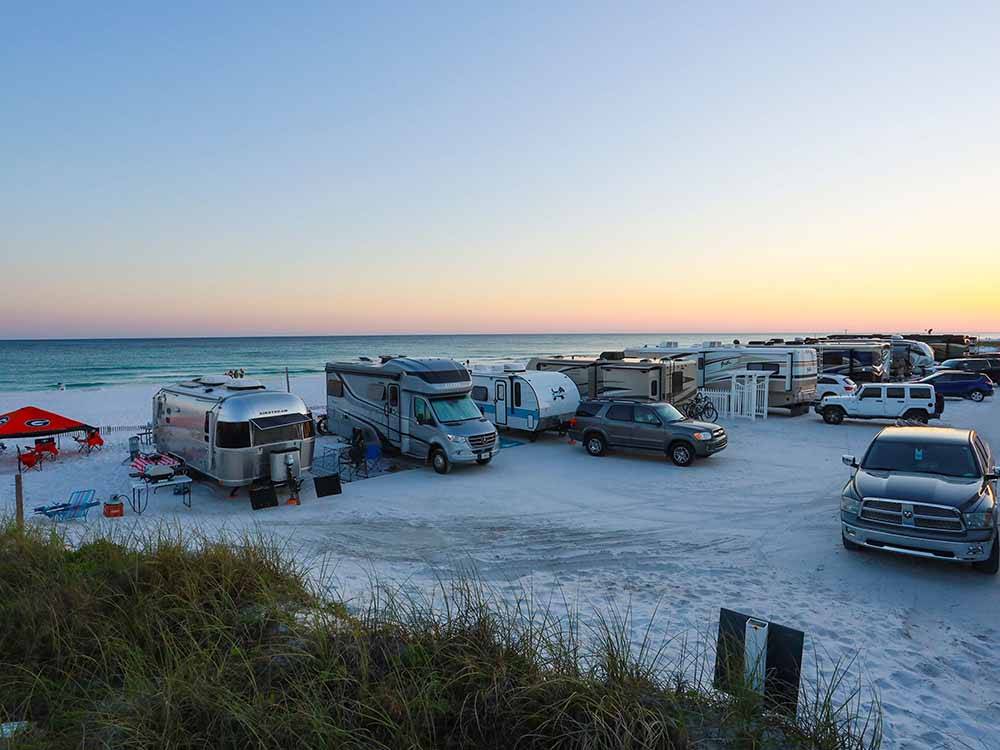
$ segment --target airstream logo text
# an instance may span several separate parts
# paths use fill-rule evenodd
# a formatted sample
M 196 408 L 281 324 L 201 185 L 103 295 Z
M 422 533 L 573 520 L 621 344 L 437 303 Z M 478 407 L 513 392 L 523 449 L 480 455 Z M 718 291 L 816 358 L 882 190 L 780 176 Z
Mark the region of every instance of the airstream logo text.
M 278 409 L 274 410 L 260 411 L 259 416 L 273 415 L 283 413 L 283 410 Z

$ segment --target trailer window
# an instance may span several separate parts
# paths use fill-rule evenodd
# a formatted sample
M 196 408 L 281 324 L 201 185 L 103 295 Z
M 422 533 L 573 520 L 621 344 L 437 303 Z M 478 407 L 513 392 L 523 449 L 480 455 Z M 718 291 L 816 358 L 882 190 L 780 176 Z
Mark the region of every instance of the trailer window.
M 344 390 L 343 381 L 338 378 L 330 378 L 328 381 L 328 395 L 339 398 L 344 396 Z
M 521 384 L 519 381 L 515 381 L 513 385 L 513 397 L 514 407 L 521 407 Z
M 473 386 L 471 393 L 471 397 L 476 401 L 484 402 L 488 400 L 488 389 L 484 386 Z
M 653 398 L 657 398 L 659 395 L 659 380 L 654 378 L 650 383 L 650 396 Z
M 301 440 L 303 430 L 301 422 L 296 424 L 287 425 L 266 429 L 261 429 L 255 424 L 252 425 L 252 437 L 253 445 L 256 446 Z
M 217 422 L 216 427 L 216 445 L 221 448 L 243 448 L 250 447 L 250 426 L 248 422 Z

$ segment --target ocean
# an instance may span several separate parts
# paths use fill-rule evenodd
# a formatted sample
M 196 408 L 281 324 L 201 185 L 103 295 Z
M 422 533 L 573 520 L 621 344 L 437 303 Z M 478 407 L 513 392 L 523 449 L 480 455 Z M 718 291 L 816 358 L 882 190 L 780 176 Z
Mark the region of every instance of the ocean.
M 767 333 L 736 333 L 588 334 L 525 334 L 346 336 L 59 340 L 0 340 L 0 392 L 63 388 L 92 388 L 125 383 L 161 383 L 203 374 L 221 374 L 230 369 L 243 368 L 248 376 L 263 377 L 284 374 L 286 367 L 292 376 L 322 372 L 326 362 L 387 354 L 452 357 L 461 361 L 488 362 L 526 359 L 534 355 L 567 354 L 591 354 L 671 340 L 686 345 L 708 340 L 730 342 L 775 337 L 790 338 L 813 335 L 817 332 Z

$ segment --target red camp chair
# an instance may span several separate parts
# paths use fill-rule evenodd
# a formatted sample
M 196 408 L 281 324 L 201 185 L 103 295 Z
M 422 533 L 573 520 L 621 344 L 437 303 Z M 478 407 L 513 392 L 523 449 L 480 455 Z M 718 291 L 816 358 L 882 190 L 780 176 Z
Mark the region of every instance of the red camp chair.
M 58 455 L 59 451 L 56 442 L 54 438 L 39 438 L 34 441 L 34 452 L 38 454 L 48 454 L 54 457 Z
M 31 449 L 26 449 L 22 452 L 19 448 L 18 453 L 18 461 L 25 470 L 36 469 L 40 471 L 44 454 L 37 453 Z
M 89 454 L 96 449 L 102 449 L 104 445 L 104 441 L 99 432 L 95 430 L 88 433 L 85 438 L 74 438 L 78 443 L 80 451 Z

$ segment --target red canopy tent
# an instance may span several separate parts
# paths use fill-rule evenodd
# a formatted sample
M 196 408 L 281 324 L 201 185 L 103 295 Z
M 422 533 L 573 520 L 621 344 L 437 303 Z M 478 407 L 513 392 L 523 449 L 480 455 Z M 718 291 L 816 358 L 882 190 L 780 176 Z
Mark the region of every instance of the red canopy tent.
M 8 439 L 41 437 L 79 431 L 89 432 L 95 430 L 93 426 L 32 406 L 26 406 L 11 412 L 0 415 L 0 440 Z

